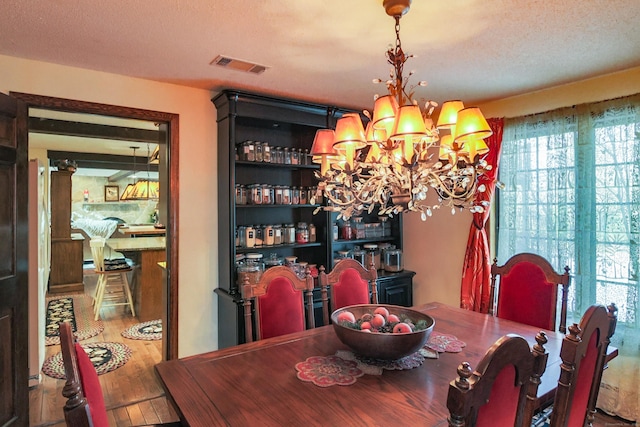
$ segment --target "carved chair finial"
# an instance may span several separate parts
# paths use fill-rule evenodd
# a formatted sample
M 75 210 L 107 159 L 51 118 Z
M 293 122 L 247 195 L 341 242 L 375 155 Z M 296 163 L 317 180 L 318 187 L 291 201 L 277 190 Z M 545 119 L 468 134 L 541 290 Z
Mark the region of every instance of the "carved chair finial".
M 468 362 L 462 362 L 457 369 L 457 374 L 458 372 L 459 378 L 455 382 L 456 386 L 464 390 L 468 390 L 470 386 L 468 379 L 469 379 L 473 372 L 471 366 Z

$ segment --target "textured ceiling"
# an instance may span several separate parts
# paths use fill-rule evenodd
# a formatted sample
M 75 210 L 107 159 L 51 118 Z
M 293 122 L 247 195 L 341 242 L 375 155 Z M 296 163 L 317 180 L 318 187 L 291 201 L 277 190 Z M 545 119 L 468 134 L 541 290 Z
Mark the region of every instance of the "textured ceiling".
M 389 71 L 384 52 L 395 39 L 393 19 L 386 15 L 380 0 L 137 0 L 3 0 L 0 18 L 0 54 L 26 58 L 218 91 L 224 88 L 234 88 L 350 107 L 371 107 L 374 94 L 385 92 L 385 87 L 372 85 L 372 78 L 387 78 Z M 410 12 L 401 19 L 402 46 L 406 52 L 418 56 L 409 60 L 405 69 L 417 71 L 411 81 L 427 80 L 429 85 L 416 93 L 419 100 L 463 99 L 467 105 L 506 97 L 633 67 L 640 66 L 640 0 L 414 0 Z M 268 70 L 259 76 L 208 65 L 220 54 L 268 66 Z

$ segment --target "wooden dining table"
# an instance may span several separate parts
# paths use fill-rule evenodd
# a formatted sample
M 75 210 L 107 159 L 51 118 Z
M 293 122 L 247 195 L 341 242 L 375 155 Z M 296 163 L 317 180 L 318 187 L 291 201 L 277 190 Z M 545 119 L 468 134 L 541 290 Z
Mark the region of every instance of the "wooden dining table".
M 313 356 L 330 356 L 341 350 L 349 350 L 338 339 L 331 325 L 180 359 L 162 362 L 155 367 L 167 396 L 186 426 L 313 426 L 438 426 L 447 425 L 448 410 L 446 406 L 449 383 L 456 378 L 458 365 L 467 360 L 474 369 L 489 347 L 502 336 L 511 333 L 521 335 L 533 346 L 539 328 L 434 302 L 413 308 L 435 318 L 434 333 L 453 335 L 466 344 L 459 353 L 441 352 L 436 360 L 428 358 L 420 365 L 412 369 L 383 371 L 381 375 L 362 375 L 353 384 L 324 387 L 298 379 L 295 365 Z M 547 368 L 538 391 L 538 403 L 551 402 L 559 377 L 561 360 L 559 354 L 564 334 L 546 330 L 548 342 L 545 346 L 549 354 Z

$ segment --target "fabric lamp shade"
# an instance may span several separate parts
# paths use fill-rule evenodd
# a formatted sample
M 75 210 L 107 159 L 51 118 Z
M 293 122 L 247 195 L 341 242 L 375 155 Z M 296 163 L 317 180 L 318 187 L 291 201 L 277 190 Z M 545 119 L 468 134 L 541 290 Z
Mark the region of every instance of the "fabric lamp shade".
M 330 158 L 339 156 L 333 145 L 334 144 L 335 134 L 333 130 L 329 129 L 318 129 L 316 132 L 311 150 L 312 162 L 321 164 L 321 174 L 323 175 L 328 171 L 330 166 L 329 161 Z
M 347 113 L 337 121 L 335 133 L 334 148 L 343 152 L 344 152 L 347 165 L 352 169 L 354 164 L 354 160 L 356 156 L 356 150 L 357 150 L 366 146 L 366 138 L 362 122 L 358 114 L 354 113 Z
M 492 135 L 492 131 L 483 115 L 478 107 L 468 107 L 459 111 L 454 135 L 454 142 L 463 143 L 472 140 L 485 138 Z
M 387 95 L 376 98 L 374 105 L 373 117 L 371 121 L 376 129 L 385 129 L 389 136 L 393 127 L 398 108 L 398 103 L 395 97 L 388 95 Z
M 443 103 L 439 117 L 436 126 L 439 129 L 450 129 L 457 124 L 457 120 L 458 112 L 464 108 L 463 102 L 459 100 L 453 100 L 451 101 L 447 101 Z

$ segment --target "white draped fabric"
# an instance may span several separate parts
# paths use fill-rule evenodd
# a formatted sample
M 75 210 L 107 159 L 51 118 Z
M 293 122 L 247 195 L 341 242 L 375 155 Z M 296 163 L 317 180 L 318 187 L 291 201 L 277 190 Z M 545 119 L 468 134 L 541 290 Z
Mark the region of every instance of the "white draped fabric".
M 542 255 L 560 272 L 566 264 L 571 268 L 572 284 L 570 291 L 568 323 L 578 321 L 589 305 L 615 302 L 618 308 L 618 327 L 612 343 L 620 348 L 620 356 L 611 362 L 603 377 L 598 406 L 607 412 L 631 420 L 640 420 L 639 390 L 640 362 L 639 332 L 640 258 L 640 94 L 620 99 L 560 109 L 541 114 L 505 120 L 499 180 L 506 186 L 497 193 L 497 258 L 504 261 L 517 252 L 532 252 Z

